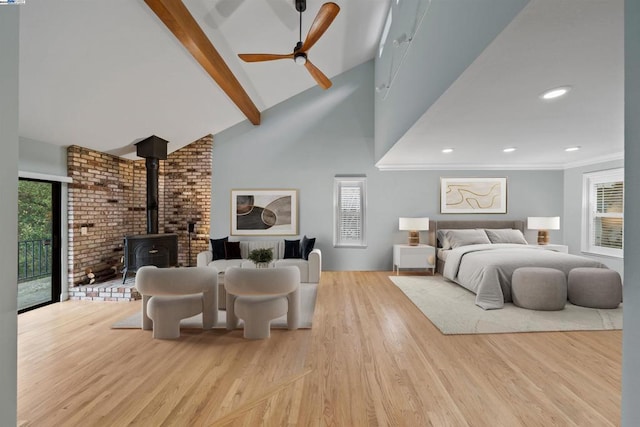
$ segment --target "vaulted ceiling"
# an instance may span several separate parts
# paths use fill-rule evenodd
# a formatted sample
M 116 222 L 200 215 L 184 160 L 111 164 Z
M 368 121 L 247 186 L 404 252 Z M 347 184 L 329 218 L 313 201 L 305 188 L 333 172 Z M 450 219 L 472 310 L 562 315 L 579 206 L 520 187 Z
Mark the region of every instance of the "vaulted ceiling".
M 623 0 L 531 0 L 526 7 L 421 117 L 378 163 L 381 168 L 466 168 L 500 167 L 559 168 L 599 159 L 620 158 L 623 151 Z M 154 134 L 170 141 L 169 150 L 175 150 L 207 134 L 215 134 L 246 119 L 242 113 L 143 0 L 29 0 L 20 9 L 20 137 L 65 146 L 74 144 L 132 158 L 136 141 Z M 182 0 L 260 112 L 306 90 L 322 91 L 304 68 L 288 60 L 244 64 L 237 53 L 290 53 L 299 37 L 299 17 L 292 0 Z M 314 64 L 330 78 L 374 58 L 391 0 L 333 0 L 342 8 L 337 18 L 309 54 Z M 565 98 L 545 103 L 538 98 L 542 90 L 566 84 L 573 88 Z M 308 0 L 302 23 L 304 36 L 324 0 Z M 564 147 L 581 146 L 577 153 L 565 153 Z M 449 147 L 456 151 L 448 155 L 439 150 Z M 514 153 L 502 153 L 506 147 L 518 148 Z
M 20 46 L 20 137 L 66 146 L 74 144 L 129 157 L 135 150 L 132 143 L 153 134 L 170 141 L 169 150 L 174 150 L 208 134 L 215 134 L 245 119 L 243 114 L 146 4 L 143 0 L 29 0 L 21 7 Z M 321 90 L 305 69 L 288 60 L 259 63 L 244 63 L 237 57 L 237 53 L 290 53 L 299 38 L 299 15 L 292 0 L 183 0 L 186 6 L 261 112 L 307 89 Z M 390 0 L 339 0 L 341 11 L 329 29 L 310 51 L 312 62 L 330 78 L 373 58 L 380 32 Z M 302 19 L 302 33 L 304 37 L 324 0 L 308 0 Z

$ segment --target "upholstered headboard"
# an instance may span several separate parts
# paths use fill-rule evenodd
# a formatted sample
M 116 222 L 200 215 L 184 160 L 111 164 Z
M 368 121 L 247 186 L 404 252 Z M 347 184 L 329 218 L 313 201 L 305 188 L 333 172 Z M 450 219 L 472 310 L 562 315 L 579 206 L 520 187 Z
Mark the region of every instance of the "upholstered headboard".
M 430 244 L 437 247 L 439 246 L 439 242 L 437 240 L 437 230 L 452 229 L 517 229 L 524 232 L 525 228 L 525 222 L 522 220 L 437 220 L 435 226 L 435 230 L 431 234 L 431 226 L 430 229 Z M 442 272 L 444 263 L 439 257 L 438 259 L 436 268 L 438 272 Z
M 436 223 L 436 231 L 439 229 L 474 229 L 478 228 L 487 229 L 518 229 L 524 233 L 525 222 L 522 220 L 438 220 Z

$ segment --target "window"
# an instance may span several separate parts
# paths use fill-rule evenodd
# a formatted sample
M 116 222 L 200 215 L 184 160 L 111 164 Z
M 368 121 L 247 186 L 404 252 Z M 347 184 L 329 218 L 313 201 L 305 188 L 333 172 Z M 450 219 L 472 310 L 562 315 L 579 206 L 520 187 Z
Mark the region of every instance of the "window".
M 366 177 L 336 177 L 334 181 L 334 207 L 335 211 L 334 220 L 335 225 L 334 234 L 334 246 L 339 247 L 366 247 L 365 219 L 366 203 Z
M 624 201 L 624 169 L 621 168 L 585 174 L 583 178 L 583 228 L 582 251 L 590 253 L 619 257 L 623 257 Z
M 378 52 L 378 57 L 382 57 L 382 55 L 384 48 L 389 32 L 392 21 L 392 8 L 390 8 L 386 19 L 382 35 L 380 40 Z

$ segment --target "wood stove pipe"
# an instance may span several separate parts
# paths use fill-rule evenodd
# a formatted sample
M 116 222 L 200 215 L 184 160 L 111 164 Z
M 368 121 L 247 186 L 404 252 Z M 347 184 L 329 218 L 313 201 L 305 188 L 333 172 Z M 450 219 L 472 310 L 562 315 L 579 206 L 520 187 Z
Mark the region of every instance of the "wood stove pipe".
M 159 158 L 146 158 L 146 196 L 147 230 L 147 234 L 158 234 L 159 230 L 158 218 L 159 216 Z
M 158 216 L 159 210 L 159 160 L 167 160 L 167 141 L 154 135 L 135 144 L 137 148 L 137 155 L 146 159 L 146 196 L 147 234 L 157 234 L 159 230 Z

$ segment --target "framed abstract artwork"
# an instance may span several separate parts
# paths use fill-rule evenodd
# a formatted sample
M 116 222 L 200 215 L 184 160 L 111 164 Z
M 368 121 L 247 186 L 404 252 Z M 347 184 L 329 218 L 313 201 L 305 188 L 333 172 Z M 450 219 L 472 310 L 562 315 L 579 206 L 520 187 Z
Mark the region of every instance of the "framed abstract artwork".
M 265 235 L 269 236 L 282 235 L 298 235 L 298 205 L 297 190 L 289 189 L 239 189 L 231 191 L 231 235 L 246 236 L 254 236 Z
M 447 213 L 477 213 L 481 214 L 494 213 L 507 213 L 507 193 L 506 178 L 441 178 L 440 205 L 441 205 L 440 212 L 444 214 Z

